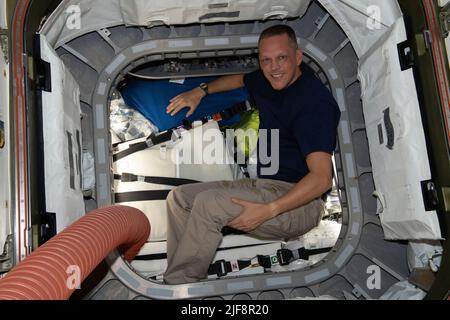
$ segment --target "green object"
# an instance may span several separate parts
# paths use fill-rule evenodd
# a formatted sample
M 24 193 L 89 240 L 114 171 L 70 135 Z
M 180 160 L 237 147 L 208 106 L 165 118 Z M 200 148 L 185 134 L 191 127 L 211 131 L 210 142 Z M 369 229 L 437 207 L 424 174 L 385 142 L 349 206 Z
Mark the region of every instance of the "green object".
M 238 151 L 245 155 L 246 159 L 250 157 L 257 147 L 259 132 L 260 119 L 258 110 L 252 110 L 241 117 L 241 122 L 231 127 L 235 130 L 235 138 Z

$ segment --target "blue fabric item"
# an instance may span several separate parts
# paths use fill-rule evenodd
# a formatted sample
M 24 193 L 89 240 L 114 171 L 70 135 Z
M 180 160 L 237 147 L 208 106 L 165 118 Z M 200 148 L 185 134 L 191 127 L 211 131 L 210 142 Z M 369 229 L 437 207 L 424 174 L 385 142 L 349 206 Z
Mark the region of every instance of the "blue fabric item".
M 261 168 L 271 168 L 273 162 L 268 164 L 258 161 L 258 177 L 296 183 L 303 179 L 309 173 L 306 158 L 309 154 L 315 152 L 325 152 L 331 154 L 335 151 L 337 138 L 337 129 L 341 113 L 337 103 L 328 89 L 317 79 L 312 69 L 303 63 L 301 67 L 302 73 L 301 77 L 287 88 L 280 91 L 275 91 L 260 70 L 244 76 L 244 82 L 250 94 L 254 100 L 260 112 L 260 129 L 272 130 L 279 129 L 279 147 L 274 150 L 279 153 L 279 171 L 273 175 L 263 175 Z M 270 153 L 271 148 L 270 133 L 268 132 L 268 145 L 266 150 Z M 265 142 L 260 139 L 259 146 Z M 266 156 L 275 157 L 275 155 L 262 155 Z M 260 155 L 257 160 L 262 160 Z
M 176 96 L 199 86 L 203 82 L 209 83 L 215 79 L 214 77 L 203 77 L 186 79 L 184 84 L 173 83 L 168 80 L 151 80 L 133 79 L 128 82 L 121 92 L 123 99 L 127 105 L 137 110 L 141 113 L 162 131 L 164 131 L 181 125 L 189 109 L 185 108 L 173 117 L 166 113 L 166 109 L 170 102 L 169 101 Z M 188 118 L 189 121 L 195 121 L 222 111 L 227 109 L 236 104 L 247 100 L 248 96 L 246 89 L 243 88 L 229 92 L 213 94 L 205 97 L 193 115 Z M 220 126 L 232 125 L 240 121 L 239 115 L 229 120 L 220 122 Z

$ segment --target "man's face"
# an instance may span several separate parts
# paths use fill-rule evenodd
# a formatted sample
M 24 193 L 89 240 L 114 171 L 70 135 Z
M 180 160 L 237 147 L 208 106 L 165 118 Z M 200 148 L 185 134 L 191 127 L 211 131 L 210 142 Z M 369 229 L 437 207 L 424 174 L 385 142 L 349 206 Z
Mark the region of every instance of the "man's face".
M 282 90 L 286 88 L 296 81 L 300 75 L 300 71 L 299 67 L 302 61 L 303 55 L 300 49 L 295 50 L 289 41 L 289 37 L 285 34 L 282 35 L 272 36 L 262 40 L 259 47 L 260 66 L 265 76 L 275 90 Z

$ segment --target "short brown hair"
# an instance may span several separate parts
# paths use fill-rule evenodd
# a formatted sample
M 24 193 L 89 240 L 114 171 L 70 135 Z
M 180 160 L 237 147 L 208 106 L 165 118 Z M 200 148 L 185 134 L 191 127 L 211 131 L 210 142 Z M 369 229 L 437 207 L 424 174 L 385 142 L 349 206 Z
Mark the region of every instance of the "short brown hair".
M 298 49 L 298 45 L 296 33 L 295 32 L 290 26 L 286 25 L 275 25 L 264 30 L 260 36 L 259 43 L 260 45 L 262 40 L 273 36 L 283 35 L 285 34 L 289 37 L 289 41 L 294 49 Z

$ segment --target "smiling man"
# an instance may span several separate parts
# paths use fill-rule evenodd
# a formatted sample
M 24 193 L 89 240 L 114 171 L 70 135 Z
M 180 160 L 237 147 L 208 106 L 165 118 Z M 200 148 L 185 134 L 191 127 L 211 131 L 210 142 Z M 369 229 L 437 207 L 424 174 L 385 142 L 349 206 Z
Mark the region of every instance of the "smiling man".
M 180 284 L 198 281 L 206 277 L 208 268 L 223 237 L 221 230 L 227 226 L 264 239 L 281 240 L 297 238 L 317 226 L 321 220 L 324 209 L 321 196 L 332 187 L 332 155 L 335 150 L 340 111 L 330 92 L 314 75 L 311 69 L 302 63 L 303 54 L 298 45 L 295 33 L 288 25 L 278 25 L 269 28 L 261 34 L 259 45 L 260 70 L 246 75 L 226 76 L 175 97 L 167 108 L 167 112 L 173 115 L 185 108 L 189 108 L 188 116 L 192 114 L 206 95 L 246 87 L 260 111 L 260 129 L 279 130 L 279 171 L 273 175 L 265 175 L 264 165 L 258 162 L 258 179 L 248 179 L 231 182 L 222 181 L 182 186 L 172 191 L 167 199 L 168 217 L 168 237 L 167 246 L 168 266 L 163 280 L 168 284 Z M 267 143 L 267 150 L 271 150 L 271 139 L 259 143 Z

